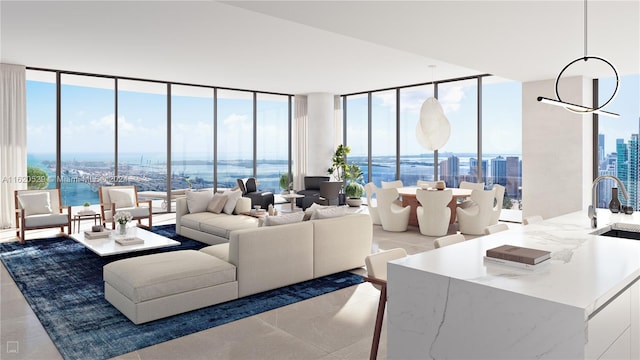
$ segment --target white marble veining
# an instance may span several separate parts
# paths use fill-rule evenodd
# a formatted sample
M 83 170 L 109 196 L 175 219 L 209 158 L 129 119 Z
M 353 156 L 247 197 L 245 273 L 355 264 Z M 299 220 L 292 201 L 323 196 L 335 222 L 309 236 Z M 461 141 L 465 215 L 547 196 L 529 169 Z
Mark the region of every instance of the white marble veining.
M 447 247 L 413 255 L 389 264 L 389 324 L 388 334 L 389 358 L 583 358 L 588 337 L 588 321 L 591 315 L 640 277 L 640 241 L 593 235 L 590 223 L 585 211 L 569 214 L 520 228 L 474 239 Z M 532 271 L 483 261 L 486 250 L 504 244 L 516 245 L 551 251 L 552 255 L 545 265 Z M 602 229 L 613 228 L 637 229 L 640 224 L 640 214 L 626 215 L 600 211 L 597 216 Z

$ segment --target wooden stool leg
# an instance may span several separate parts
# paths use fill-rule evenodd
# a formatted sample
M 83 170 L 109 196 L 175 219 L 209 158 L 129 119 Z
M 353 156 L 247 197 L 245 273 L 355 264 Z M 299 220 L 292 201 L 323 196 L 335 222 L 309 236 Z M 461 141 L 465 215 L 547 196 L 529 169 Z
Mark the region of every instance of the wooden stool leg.
M 386 288 L 386 284 L 381 287 L 377 314 L 376 319 L 373 338 L 370 355 L 370 360 L 375 360 L 377 357 L 378 350 L 381 333 L 387 297 Z

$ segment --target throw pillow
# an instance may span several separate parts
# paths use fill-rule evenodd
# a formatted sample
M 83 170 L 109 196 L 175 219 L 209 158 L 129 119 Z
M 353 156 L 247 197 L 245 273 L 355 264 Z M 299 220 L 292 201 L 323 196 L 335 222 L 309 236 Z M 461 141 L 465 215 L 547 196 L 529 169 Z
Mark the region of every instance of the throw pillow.
M 24 194 L 18 195 L 18 199 L 20 206 L 25 212 L 25 216 L 40 214 L 51 214 L 52 212 L 50 201 L 50 196 L 48 192 L 44 192 L 40 193 L 36 193 Z
M 242 194 L 240 190 L 235 190 L 237 191 L 228 191 L 223 193 L 224 196 L 226 196 L 226 200 L 225 204 L 223 208 L 223 211 L 225 214 L 232 215 L 235 209 L 236 205 L 238 201 L 242 196 Z
M 130 208 L 135 206 L 135 193 L 133 188 L 127 188 L 125 189 L 109 189 L 108 191 L 109 197 L 111 202 L 116 204 L 116 208 Z
M 187 204 L 187 208 L 190 213 L 194 213 L 203 212 L 207 210 L 208 205 L 211 200 L 212 196 L 210 191 L 187 191 L 186 194 Z
M 246 190 L 245 183 L 247 179 L 237 179 L 238 188 L 242 191 L 241 192 L 243 195 L 246 194 Z
M 304 211 L 305 214 L 303 220 L 304 221 L 310 220 L 311 217 L 313 213 L 316 209 L 322 209 L 330 207 L 331 206 L 326 206 L 315 203 L 314 203 L 306 209 Z
M 219 214 L 221 213 L 227 200 L 227 197 L 222 194 L 218 193 L 216 193 L 210 201 L 207 207 L 207 211 L 214 213 Z
M 303 218 L 304 214 L 303 212 L 296 212 L 294 213 L 286 214 L 275 216 L 269 216 L 265 219 L 264 226 L 273 226 L 301 222 Z
M 322 209 L 316 209 L 313 213 L 311 217 L 311 220 L 318 219 L 324 219 L 345 216 L 346 214 L 346 208 L 344 207 L 328 207 L 330 208 Z

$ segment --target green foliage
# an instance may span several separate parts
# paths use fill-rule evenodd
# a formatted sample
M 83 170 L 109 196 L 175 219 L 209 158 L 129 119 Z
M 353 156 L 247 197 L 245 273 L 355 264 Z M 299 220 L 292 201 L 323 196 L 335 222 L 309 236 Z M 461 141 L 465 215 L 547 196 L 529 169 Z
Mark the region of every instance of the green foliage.
M 359 183 L 354 181 L 350 181 L 345 188 L 345 193 L 348 198 L 360 198 L 363 196 L 365 188 Z
M 43 189 L 47 188 L 49 182 L 49 178 L 47 173 L 42 169 L 31 166 L 27 166 L 27 173 L 28 181 L 27 183 L 28 189 Z
M 293 186 L 293 175 L 289 173 L 285 173 L 280 176 L 279 184 L 281 189 L 286 190 L 291 190 Z
M 85 206 L 86 207 L 92 205 L 88 202 L 84 202 L 83 206 Z
M 337 147 L 332 159 L 332 166 L 327 170 L 328 174 L 332 175 L 339 181 L 345 181 L 345 175 L 349 170 L 349 166 L 347 163 L 346 158 L 350 151 L 350 148 L 341 144 Z

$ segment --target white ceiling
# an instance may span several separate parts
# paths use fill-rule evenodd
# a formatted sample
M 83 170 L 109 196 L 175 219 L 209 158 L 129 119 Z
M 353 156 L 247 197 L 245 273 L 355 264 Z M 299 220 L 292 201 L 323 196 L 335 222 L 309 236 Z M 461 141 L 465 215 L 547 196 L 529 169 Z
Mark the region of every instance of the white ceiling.
M 583 0 L 555 1 L 264 1 L 2 1 L 0 5 L 0 58 L 2 62 L 54 69 L 296 94 L 323 92 L 342 94 L 486 73 L 513 80 L 528 81 L 554 78 L 568 62 L 584 55 Z M 640 0 L 593 0 L 588 2 L 588 54 L 606 57 L 624 74 L 640 74 Z M 613 76 L 605 66 L 587 70 L 577 65 L 571 68 L 574 74 Z M 433 73 L 430 64 L 437 65 Z

